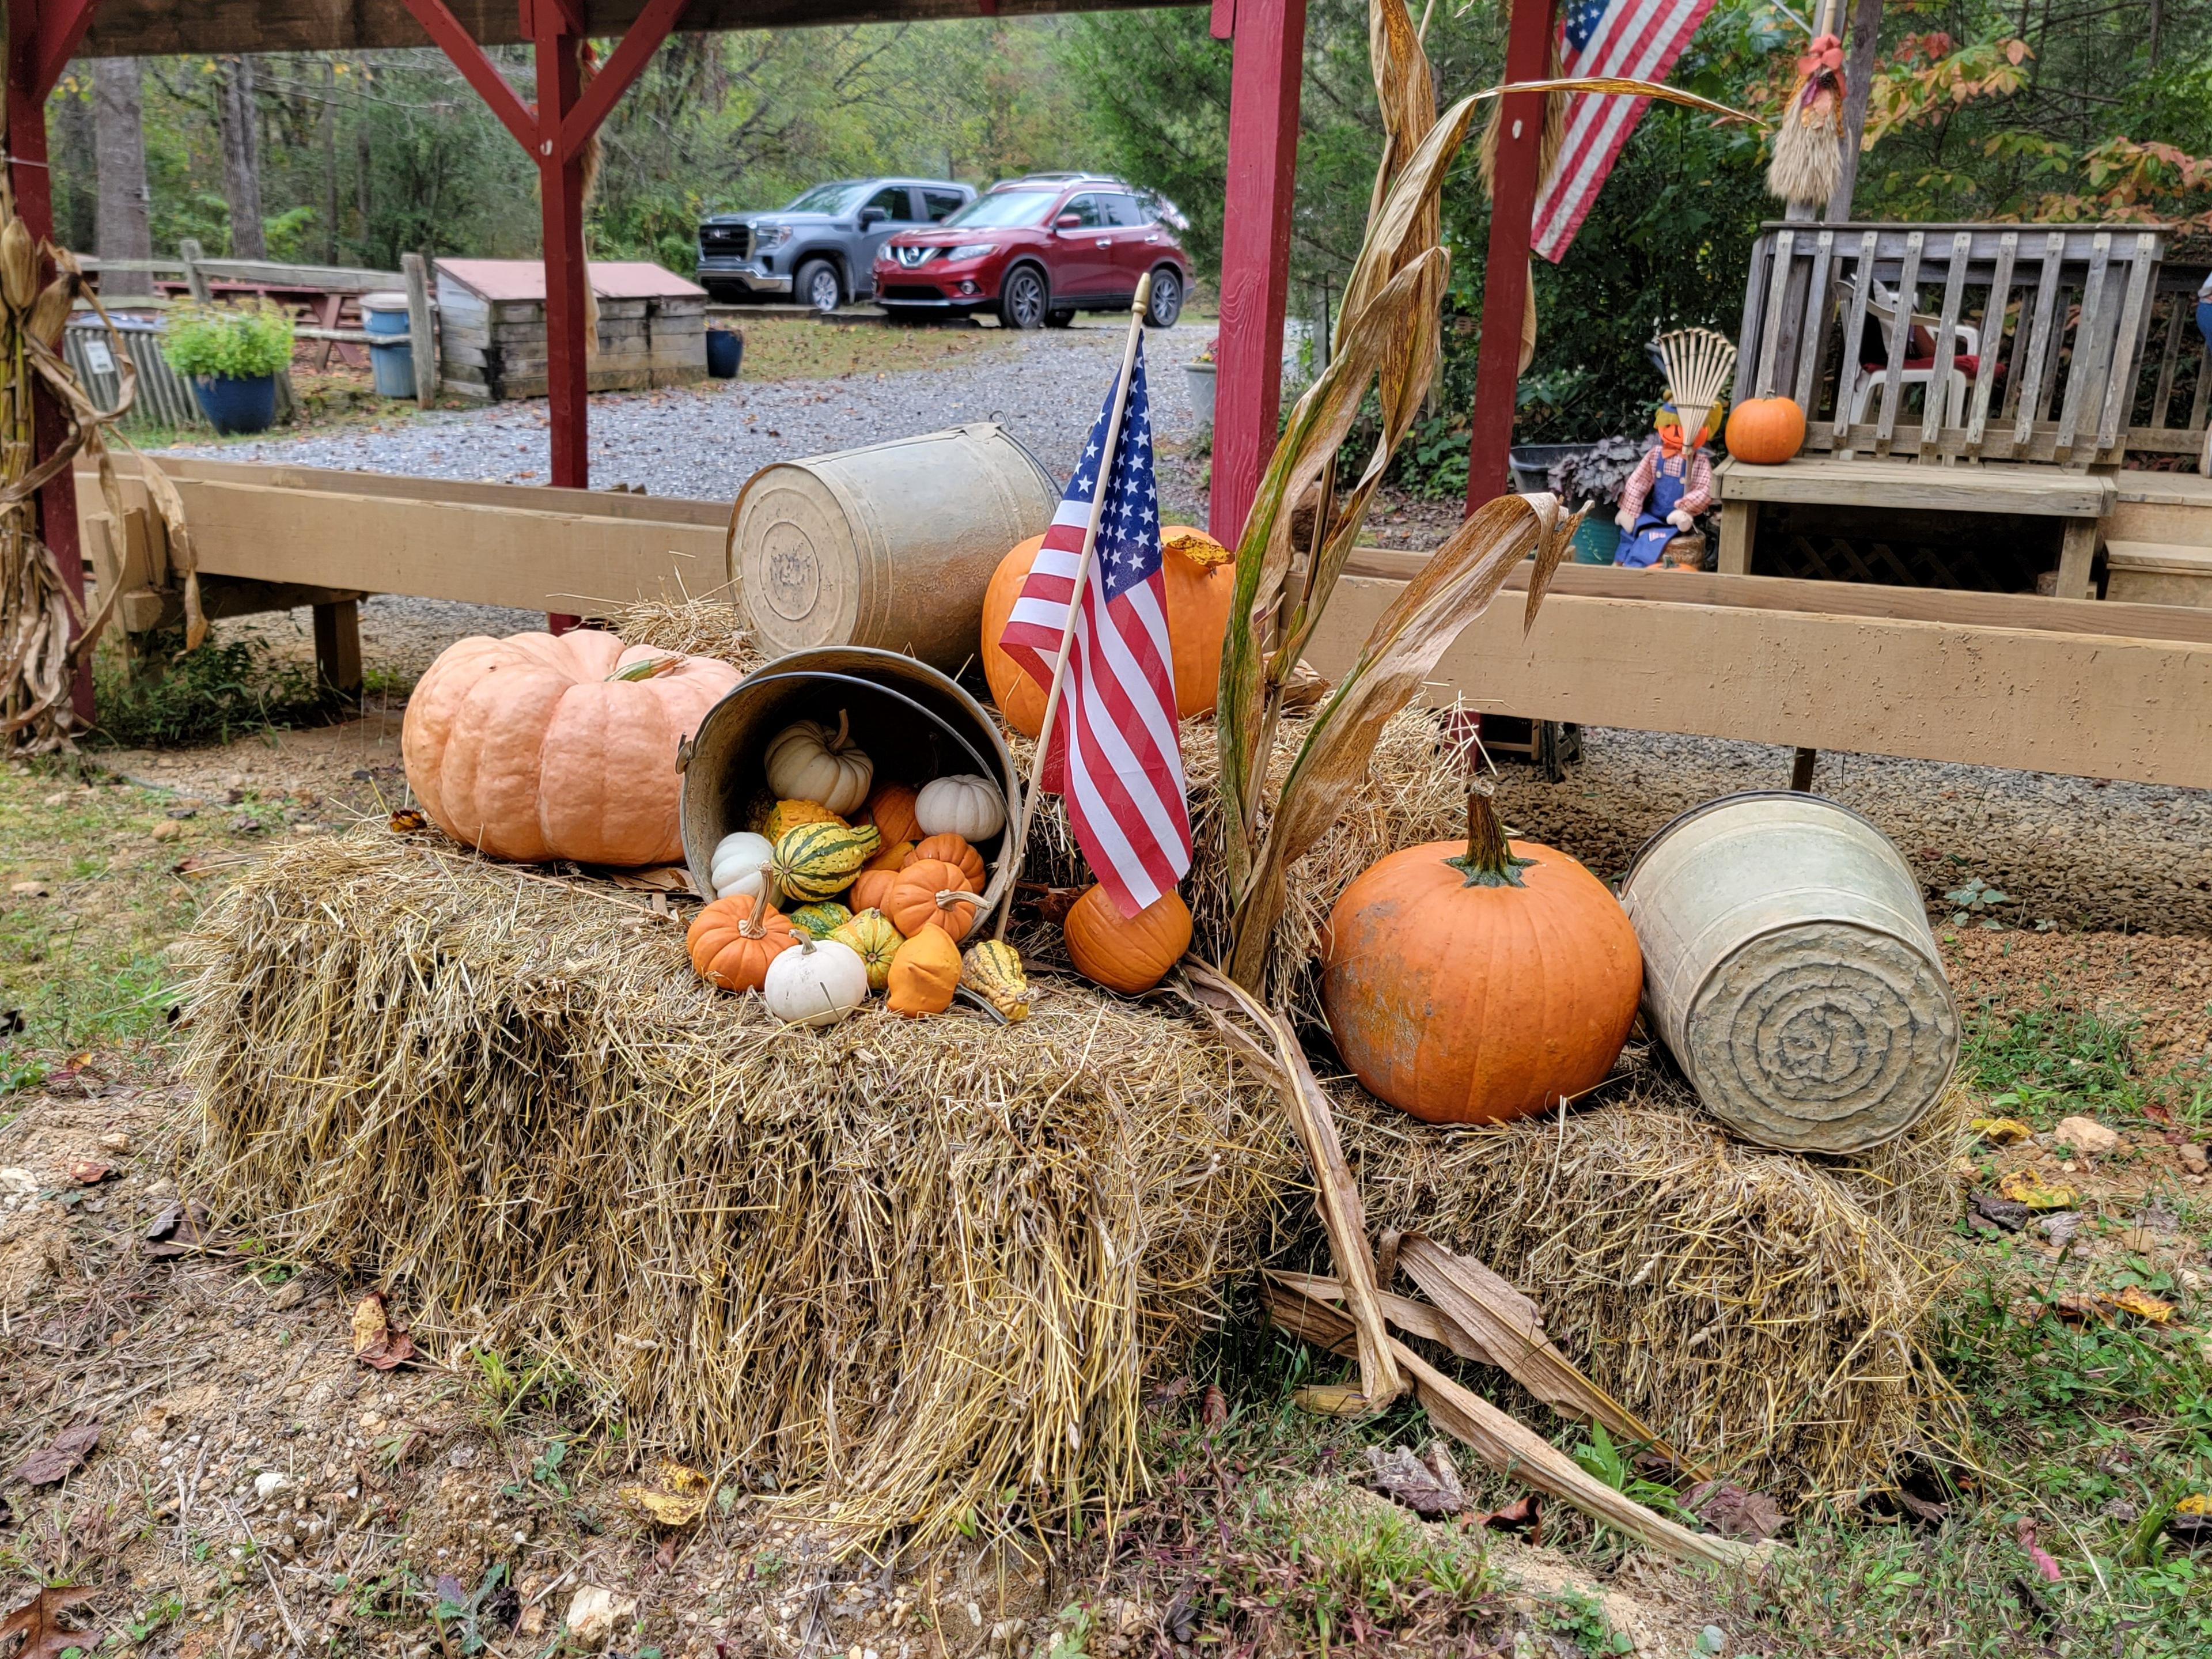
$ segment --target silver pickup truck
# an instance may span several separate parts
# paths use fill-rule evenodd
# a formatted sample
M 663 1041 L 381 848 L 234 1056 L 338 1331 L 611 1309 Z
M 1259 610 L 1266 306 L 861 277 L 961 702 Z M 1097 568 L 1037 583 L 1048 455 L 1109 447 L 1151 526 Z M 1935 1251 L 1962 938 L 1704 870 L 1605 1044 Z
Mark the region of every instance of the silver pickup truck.
M 844 301 L 871 297 L 876 255 L 891 234 L 939 222 L 975 198 L 975 188 L 947 180 L 878 178 L 822 184 L 812 187 L 781 209 L 756 213 L 714 215 L 701 222 L 696 281 L 718 301 L 788 295 L 821 312 L 833 310 Z

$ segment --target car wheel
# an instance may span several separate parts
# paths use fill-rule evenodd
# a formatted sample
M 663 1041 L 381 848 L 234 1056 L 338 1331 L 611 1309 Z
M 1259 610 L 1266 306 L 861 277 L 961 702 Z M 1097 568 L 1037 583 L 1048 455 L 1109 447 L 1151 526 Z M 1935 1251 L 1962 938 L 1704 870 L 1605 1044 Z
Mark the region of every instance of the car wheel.
M 1038 329 L 1046 323 L 1049 312 L 1048 292 L 1042 274 L 1030 265 L 1017 266 L 1006 278 L 998 303 L 998 313 L 1003 327 L 1024 331 Z
M 1182 278 L 1174 267 L 1164 265 L 1154 271 L 1146 321 L 1152 326 L 1164 329 L 1174 326 L 1182 308 L 1184 294 Z
M 1045 319 L 1045 326 L 1055 329 L 1066 329 L 1072 325 L 1077 314 L 1074 308 L 1055 308 L 1048 313 Z
M 798 271 L 794 283 L 794 292 L 802 302 L 818 313 L 830 313 L 836 309 L 842 298 L 842 286 L 835 267 L 826 261 L 814 260 L 806 263 Z

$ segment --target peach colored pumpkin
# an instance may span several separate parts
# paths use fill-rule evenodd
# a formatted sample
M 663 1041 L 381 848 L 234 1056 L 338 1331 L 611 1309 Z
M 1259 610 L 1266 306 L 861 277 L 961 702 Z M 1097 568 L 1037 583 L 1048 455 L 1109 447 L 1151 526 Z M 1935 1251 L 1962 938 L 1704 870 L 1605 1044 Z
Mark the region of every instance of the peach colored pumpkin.
M 1182 718 L 1211 711 L 1217 702 L 1222 645 L 1235 593 L 1234 553 L 1190 526 L 1170 525 L 1162 527 L 1166 605 L 1179 714 Z M 1042 729 L 1046 693 L 999 643 L 1042 539 L 1039 536 L 1018 544 L 1000 563 L 987 589 L 981 631 L 981 656 L 994 701 L 1010 726 L 1032 738 Z
M 409 702 L 403 728 L 403 754 L 409 786 L 429 817 L 455 840 L 500 858 L 526 861 L 559 860 L 623 866 L 673 862 L 684 856 L 678 822 L 681 777 L 675 765 L 678 745 L 741 677 L 723 661 L 624 643 L 602 629 L 578 629 L 557 637 L 545 634 L 467 637 L 446 649 L 421 678 Z M 635 679 L 623 677 L 665 660 L 669 666 Z
M 1340 1054 L 1370 1093 L 1428 1122 L 1495 1122 L 1530 1115 L 1601 1081 L 1613 1064 L 1636 1015 L 1643 976 L 1638 944 L 1625 911 L 1604 884 L 1571 856 L 1539 844 L 1506 841 L 1485 793 L 1471 795 L 1469 841 L 1420 844 L 1389 854 L 1352 881 L 1334 907 L 1323 945 L 1322 1004 Z

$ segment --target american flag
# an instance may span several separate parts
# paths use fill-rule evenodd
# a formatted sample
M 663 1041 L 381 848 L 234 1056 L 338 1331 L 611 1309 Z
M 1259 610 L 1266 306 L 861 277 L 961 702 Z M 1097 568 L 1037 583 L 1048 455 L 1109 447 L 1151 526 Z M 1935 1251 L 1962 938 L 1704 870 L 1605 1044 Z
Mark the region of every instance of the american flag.
M 1049 688 L 1095 498 L 1103 488 L 1105 504 L 1047 759 L 1044 787 L 1066 796 L 1076 838 L 1094 873 L 1124 915 L 1133 915 L 1174 887 L 1190 865 L 1191 839 L 1177 738 L 1176 697 L 1165 613 L 1163 553 L 1140 340 L 1120 437 L 1111 458 L 1103 455 L 1114 396 L 1112 386 L 1001 637 L 1002 646 L 1041 686 Z
M 1565 76 L 1607 76 L 1663 82 L 1715 0 L 1566 0 L 1561 70 Z M 1606 94 L 1574 94 L 1566 96 L 1565 133 L 1553 173 L 1542 185 L 1535 210 L 1532 242 L 1534 251 L 1557 264 L 1561 259 L 1591 207 L 1623 146 L 1650 100 Z

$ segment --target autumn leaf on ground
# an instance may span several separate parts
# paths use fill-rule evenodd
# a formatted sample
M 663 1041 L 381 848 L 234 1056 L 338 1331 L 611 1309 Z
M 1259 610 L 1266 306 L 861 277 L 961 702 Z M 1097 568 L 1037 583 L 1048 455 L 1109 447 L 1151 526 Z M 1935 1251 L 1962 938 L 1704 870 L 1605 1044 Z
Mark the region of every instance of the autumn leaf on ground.
M 2170 1322 L 2174 1313 L 2173 1304 L 2136 1286 L 2129 1286 L 2107 1299 L 2118 1310 L 2153 1323 L 2162 1325 Z
M 1526 1536 L 1532 1546 L 1540 1542 L 1542 1521 L 1540 1501 L 1537 1493 L 1527 1492 L 1497 1510 L 1473 1514 L 1469 1520 L 1474 1526 Z
M 61 1433 L 47 1446 L 29 1455 L 15 1470 L 13 1478 L 27 1486 L 35 1486 L 59 1482 L 82 1463 L 98 1442 L 101 1425 L 96 1420 L 70 1426 Z
M 88 1587 L 43 1587 L 0 1623 L 0 1644 L 18 1634 L 25 1638 L 12 1659 L 55 1659 L 68 1648 L 77 1647 L 90 1652 L 99 1645 L 100 1638 L 94 1632 L 64 1630 L 58 1623 L 57 1615 L 63 1610 L 92 1599 L 94 1591 Z
M 416 1349 L 405 1328 L 394 1324 L 390 1319 L 385 1295 L 381 1291 L 372 1291 L 357 1304 L 351 1316 L 354 1354 L 358 1362 L 378 1370 L 388 1371 L 416 1356 Z
M 88 1186 L 96 1185 L 113 1173 L 112 1165 L 88 1159 L 70 1160 L 67 1167 L 67 1172 L 71 1180 L 79 1185 Z
M 703 1472 L 669 1461 L 659 1465 L 653 1486 L 629 1486 L 621 1488 L 620 1497 L 660 1527 L 678 1528 L 692 1525 L 703 1514 L 712 1493 L 712 1485 Z
M 2046 1184 L 2032 1170 L 2021 1169 L 2007 1173 L 1999 1182 L 2000 1195 L 2027 1206 L 2032 1211 L 2066 1210 L 2075 1207 L 2079 1200 L 2073 1190 L 2062 1185 Z
M 1770 1496 L 1729 1482 L 1707 1481 L 1691 1490 L 1684 1500 L 1684 1506 L 1715 1532 L 1723 1536 L 1752 1542 L 1761 1542 L 1774 1536 L 1784 1528 L 1785 1517 L 1778 1504 Z
M 1457 1515 L 1468 1508 L 1466 1496 L 1455 1468 L 1439 1443 L 1432 1443 L 1428 1459 L 1419 1459 L 1407 1446 L 1395 1446 L 1387 1454 L 1372 1445 L 1366 1449 L 1370 1480 L 1377 1491 L 1430 1519 Z
M 1295 1407 L 1311 1414 L 1333 1418 L 1356 1418 L 1369 1414 L 1368 1396 L 1355 1385 L 1327 1384 L 1300 1387 L 1293 1391 L 1292 1401 Z
M 2033 1133 L 2030 1126 L 2016 1119 L 1999 1116 L 1971 1120 L 1968 1127 L 1994 1146 L 2003 1146 L 2029 1139 Z
M 228 1253 L 216 1237 L 205 1207 L 196 1201 L 176 1200 L 167 1206 L 148 1228 L 143 1249 L 147 1256 L 156 1259 L 178 1257 L 192 1254 L 223 1255 Z
M 408 807 L 393 811 L 390 816 L 389 827 L 393 833 L 406 834 L 422 830 L 428 824 L 427 816 L 420 808 Z

